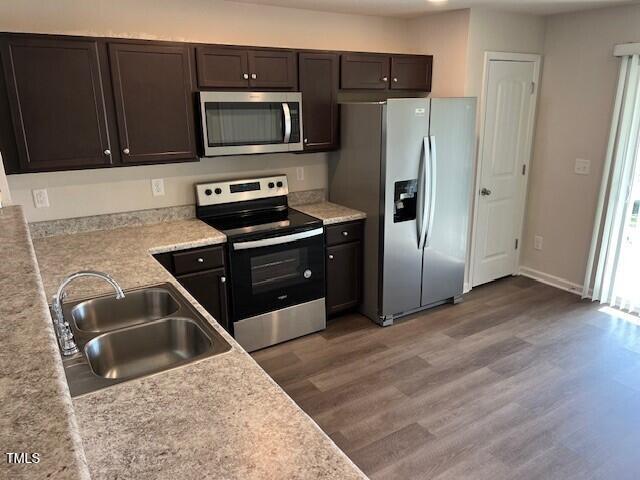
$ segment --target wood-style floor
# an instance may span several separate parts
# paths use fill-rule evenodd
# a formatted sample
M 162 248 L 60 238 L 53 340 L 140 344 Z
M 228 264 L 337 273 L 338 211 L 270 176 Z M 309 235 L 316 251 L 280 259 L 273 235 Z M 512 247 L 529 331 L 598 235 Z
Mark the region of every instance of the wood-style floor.
M 383 329 L 356 313 L 333 320 L 325 331 L 254 353 L 255 359 L 365 473 L 374 479 L 601 479 L 640 479 L 640 324 L 602 311 L 599 305 L 581 301 L 577 296 L 519 277 L 502 280 L 473 290 L 461 304 L 444 306 L 412 317 Z

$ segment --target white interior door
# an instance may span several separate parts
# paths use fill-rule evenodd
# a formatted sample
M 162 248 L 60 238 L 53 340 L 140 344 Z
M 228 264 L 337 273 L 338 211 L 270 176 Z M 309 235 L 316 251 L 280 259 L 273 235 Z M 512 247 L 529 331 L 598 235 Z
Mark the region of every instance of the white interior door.
M 538 65 L 537 61 L 492 60 L 488 59 L 485 77 L 484 121 L 480 135 L 479 169 L 476 196 L 476 220 L 475 224 L 472 281 L 473 287 L 517 272 L 518 251 L 522 226 L 526 185 L 526 177 L 530 155 L 535 105 Z

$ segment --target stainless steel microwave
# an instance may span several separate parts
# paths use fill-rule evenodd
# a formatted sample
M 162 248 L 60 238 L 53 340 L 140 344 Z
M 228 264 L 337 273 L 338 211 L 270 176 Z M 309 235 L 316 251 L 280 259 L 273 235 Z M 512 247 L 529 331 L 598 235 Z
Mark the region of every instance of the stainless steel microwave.
M 212 156 L 299 151 L 303 149 L 302 134 L 302 111 L 301 92 L 199 92 L 199 99 L 201 114 L 203 152 L 204 156 Z

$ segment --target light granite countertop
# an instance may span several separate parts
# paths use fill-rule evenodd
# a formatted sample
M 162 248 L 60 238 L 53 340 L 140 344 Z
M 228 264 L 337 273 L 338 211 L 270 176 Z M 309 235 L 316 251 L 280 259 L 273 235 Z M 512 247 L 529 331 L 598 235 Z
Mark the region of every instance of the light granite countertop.
M 363 212 L 336 204 L 330 202 L 324 201 L 322 202 L 300 205 L 295 205 L 295 209 L 322 220 L 324 225 L 334 224 L 364 219 L 366 218 L 366 214 Z
M 21 207 L 6 207 L 0 209 L 0 335 L 0 443 L 3 455 L 8 452 L 39 453 L 40 463 L 8 465 L 3 457 L 0 468 L 0 478 L 23 479 L 88 479 L 89 474 L 68 388 L 58 351 L 46 300 L 27 224 Z
M 72 400 L 91 478 L 172 479 L 361 479 L 366 477 L 329 438 L 177 282 L 150 254 L 225 242 L 225 236 L 197 220 L 185 220 L 161 224 L 49 237 L 33 240 L 46 295 L 50 297 L 64 276 L 74 271 L 89 268 L 109 272 L 125 289 L 170 281 L 229 342 L 233 348 L 227 353 L 152 376 L 124 383 Z M 103 293 L 109 290 L 108 285 L 84 279 L 70 293 L 70 298 Z M 51 329 L 41 364 L 55 365 L 59 390 L 61 364 L 52 347 Z M 39 319 L 46 314 L 44 300 L 40 289 Z M 72 421 L 66 433 L 78 431 Z M 16 295 L 23 297 L 24 288 L 16 288 Z M 36 436 L 50 438 L 42 429 Z M 3 265 L 6 272 L 19 267 Z M 67 444 L 65 450 L 69 457 L 71 449 Z

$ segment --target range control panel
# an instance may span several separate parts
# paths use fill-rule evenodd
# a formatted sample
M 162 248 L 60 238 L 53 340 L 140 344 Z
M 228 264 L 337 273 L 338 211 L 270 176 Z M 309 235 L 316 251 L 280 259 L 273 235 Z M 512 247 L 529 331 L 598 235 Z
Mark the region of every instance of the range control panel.
M 200 184 L 196 184 L 196 198 L 198 206 L 204 206 L 243 201 L 280 196 L 288 194 L 288 187 L 286 174 L 267 177 L 215 182 Z

